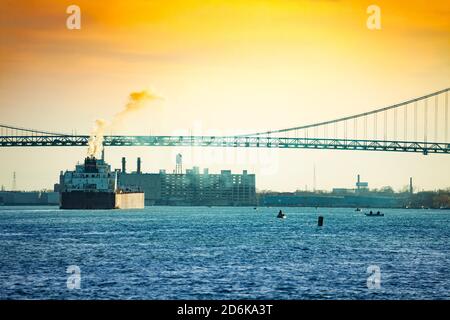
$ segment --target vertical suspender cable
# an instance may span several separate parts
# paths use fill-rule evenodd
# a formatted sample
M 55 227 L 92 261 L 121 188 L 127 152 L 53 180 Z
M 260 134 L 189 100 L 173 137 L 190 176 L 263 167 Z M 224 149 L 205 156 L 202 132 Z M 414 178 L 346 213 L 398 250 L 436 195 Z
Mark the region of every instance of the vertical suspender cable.
M 397 138 L 397 109 L 398 108 L 394 109 L 394 139 L 396 142 Z
M 434 129 L 434 142 L 437 142 L 438 140 L 438 95 L 436 95 L 435 98 L 435 107 L 434 114 L 435 118 Z
M 367 140 L 367 115 L 365 115 L 364 118 L 364 140 Z
M 374 140 L 377 140 L 377 113 L 375 113 L 374 116 L 374 129 L 373 127 L 374 133 Z
M 418 142 L 417 141 L 417 113 L 418 109 L 417 100 L 414 104 L 414 141 Z
M 448 142 L 448 89 L 445 94 L 445 142 Z
M 428 125 L 427 121 L 428 111 L 428 99 L 425 99 L 424 106 L 424 141 L 426 144 L 427 140 L 427 133 Z
M 407 141 L 407 134 L 408 118 L 408 105 L 405 105 L 404 110 L 404 141 Z

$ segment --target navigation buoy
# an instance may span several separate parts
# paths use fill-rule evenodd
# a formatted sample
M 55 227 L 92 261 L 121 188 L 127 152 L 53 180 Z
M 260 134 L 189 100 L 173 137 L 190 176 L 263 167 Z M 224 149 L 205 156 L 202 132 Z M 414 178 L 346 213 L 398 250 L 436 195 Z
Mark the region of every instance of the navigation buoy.
M 318 225 L 319 227 L 323 226 L 323 218 L 324 220 L 323 216 L 319 216 L 318 219 Z

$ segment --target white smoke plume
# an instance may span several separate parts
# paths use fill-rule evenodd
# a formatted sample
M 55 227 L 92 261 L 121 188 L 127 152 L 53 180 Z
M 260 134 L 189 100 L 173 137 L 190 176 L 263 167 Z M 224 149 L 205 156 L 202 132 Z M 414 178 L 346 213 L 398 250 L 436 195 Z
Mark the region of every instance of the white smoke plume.
M 125 106 L 124 110 L 121 111 L 113 116 L 113 118 L 110 123 L 106 122 L 105 120 L 101 119 L 96 120 L 94 128 L 91 133 L 90 137 L 88 141 L 88 157 L 96 157 L 100 154 L 103 149 L 104 134 L 106 130 L 111 130 L 120 128 L 123 124 L 127 116 L 131 114 L 139 111 L 147 106 L 147 103 L 156 100 L 161 99 L 160 97 L 146 90 L 142 90 L 144 91 L 133 92 L 129 95 L 127 104 Z
M 104 138 L 103 138 L 105 130 L 107 124 L 105 120 L 101 119 L 99 119 L 95 121 L 95 126 L 88 141 L 88 156 L 90 157 L 94 157 L 99 154 L 100 154 L 103 148 L 103 142 Z

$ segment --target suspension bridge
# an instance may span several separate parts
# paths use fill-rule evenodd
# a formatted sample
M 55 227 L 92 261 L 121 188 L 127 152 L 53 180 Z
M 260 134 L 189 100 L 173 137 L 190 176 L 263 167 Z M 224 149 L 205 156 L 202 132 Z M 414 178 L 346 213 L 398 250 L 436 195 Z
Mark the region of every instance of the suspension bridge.
M 103 143 L 104 147 L 121 146 L 147 146 L 151 147 L 172 146 L 230 147 L 326 149 L 331 150 L 355 150 L 397 152 L 414 152 L 426 155 L 430 153 L 439 154 L 450 154 L 450 143 L 448 137 L 449 130 L 448 97 L 449 87 L 442 90 L 385 107 L 354 115 L 318 123 L 276 130 L 229 136 L 158 136 L 105 135 Z M 0 125 L 0 147 L 64 147 L 87 146 L 89 141 L 89 135 L 79 135 L 58 133 L 6 125 Z

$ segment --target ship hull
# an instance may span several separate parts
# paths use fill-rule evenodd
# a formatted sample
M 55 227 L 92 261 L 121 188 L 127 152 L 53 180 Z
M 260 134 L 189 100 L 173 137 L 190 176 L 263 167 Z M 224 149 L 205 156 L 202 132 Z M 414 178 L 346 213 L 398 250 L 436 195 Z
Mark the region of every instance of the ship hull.
M 69 192 L 61 192 L 60 203 L 60 208 L 63 209 L 138 209 L 144 208 L 144 193 L 142 192 L 119 193 L 109 192 L 97 192 L 75 191 Z

